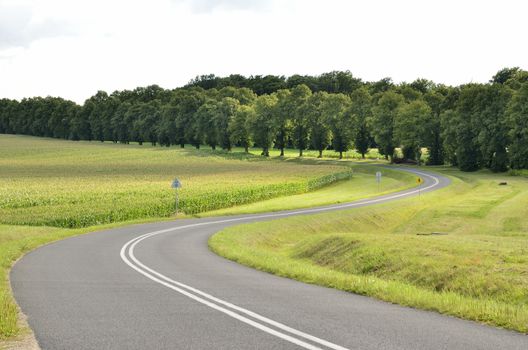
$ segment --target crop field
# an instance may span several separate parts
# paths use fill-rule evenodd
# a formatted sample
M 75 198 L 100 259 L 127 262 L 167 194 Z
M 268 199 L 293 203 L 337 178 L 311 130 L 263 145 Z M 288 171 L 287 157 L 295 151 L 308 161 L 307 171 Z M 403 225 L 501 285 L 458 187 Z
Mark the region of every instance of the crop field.
M 371 296 L 395 303 L 439 312 L 528 333 L 528 178 L 494 174 L 484 171 L 473 173 L 463 173 L 451 168 L 435 168 L 453 179 L 453 184 L 445 189 L 416 198 L 411 198 L 377 206 L 304 217 L 296 217 L 229 228 L 211 238 L 209 244 L 214 251 L 237 262 L 286 277 Z M 501 181 L 507 181 L 507 185 L 499 186 Z
M 351 173 L 348 167 L 336 165 L 317 165 L 316 161 L 299 162 L 293 159 L 282 161 L 235 153 L 231 154 L 201 150 L 142 146 L 60 141 L 27 137 L 0 135 L 0 224 L 41 225 L 73 228 L 150 217 L 165 217 L 173 214 L 175 205 L 175 193 L 170 187 L 171 182 L 176 176 L 183 184 L 180 194 L 179 208 L 186 214 L 191 214 L 248 203 L 279 196 L 307 192 L 344 178 L 350 177 Z

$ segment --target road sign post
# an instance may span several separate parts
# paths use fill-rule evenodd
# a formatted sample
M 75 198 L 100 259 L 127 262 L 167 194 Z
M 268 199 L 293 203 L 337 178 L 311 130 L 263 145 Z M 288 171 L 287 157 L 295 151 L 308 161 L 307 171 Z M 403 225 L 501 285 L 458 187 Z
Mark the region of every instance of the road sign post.
M 178 190 L 182 187 L 181 183 L 177 178 L 175 179 L 174 179 L 171 185 L 171 187 L 175 189 L 175 216 L 177 215 L 179 202 Z
M 416 179 L 419 189 L 418 188 L 419 192 L 419 199 L 421 196 L 421 186 L 423 182 L 423 179 L 421 177 L 417 177 L 417 179 Z
M 376 174 L 376 181 L 378 185 L 378 192 L 380 191 L 380 187 L 382 175 L 383 174 L 379 171 L 377 171 Z

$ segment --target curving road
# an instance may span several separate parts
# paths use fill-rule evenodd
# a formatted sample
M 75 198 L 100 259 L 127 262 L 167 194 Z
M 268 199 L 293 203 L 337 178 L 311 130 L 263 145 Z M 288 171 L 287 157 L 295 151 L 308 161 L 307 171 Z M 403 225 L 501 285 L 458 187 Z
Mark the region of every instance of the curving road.
M 134 226 L 93 233 L 68 239 L 44 246 L 26 255 L 12 269 L 10 278 L 15 297 L 28 319 L 42 349 L 308 349 L 528 349 L 528 336 L 433 313 L 403 307 L 348 293 L 298 282 L 251 269 L 219 257 L 208 250 L 207 241 L 210 235 L 230 225 L 376 204 L 418 194 L 416 188 L 380 197 L 326 207 L 266 214 L 231 217 L 182 220 Z M 448 186 L 448 178 L 421 171 L 423 193 Z

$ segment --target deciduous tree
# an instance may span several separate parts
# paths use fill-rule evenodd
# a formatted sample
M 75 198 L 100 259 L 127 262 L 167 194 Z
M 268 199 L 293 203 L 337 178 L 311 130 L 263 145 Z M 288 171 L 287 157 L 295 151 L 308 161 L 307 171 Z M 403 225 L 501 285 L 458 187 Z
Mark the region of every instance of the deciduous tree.
M 381 95 L 381 97 L 373 109 L 373 113 L 370 124 L 373 135 L 378 146 L 378 150 L 381 155 L 383 155 L 392 162 L 396 145 L 395 146 L 394 133 L 394 122 L 399 106 L 405 102 L 402 96 L 391 90 L 389 90 Z
M 322 158 L 322 152 L 329 146 L 331 138 L 331 132 L 324 113 L 324 105 L 328 97 L 328 93 L 324 92 L 317 92 L 310 97 L 307 104 L 308 121 L 310 129 L 310 140 L 313 148 L 319 152 L 318 158 Z
M 253 107 L 245 105 L 241 105 L 236 112 L 231 124 L 229 127 L 231 131 L 230 130 L 231 139 L 233 144 L 237 144 L 244 148 L 245 152 L 248 153 L 252 142 L 251 138 L 251 134 L 250 125 L 251 121 L 255 119 L 255 111 Z
M 255 113 L 253 118 L 250 123 L 252 132 L 253 139 L 258 146 L 262 148 L 262 155 L 268 157 L 269 157 L 269 150 L 272 146 L 276 135 L 277 127 L 274 119 L 275 107 L 277 103 L 277 97 L 273 94 L 271 95 L 263 95 L 258 97 L 255 106 Z
M 351 95 L 351 105 L 348 111 L 351 115 L 355 130 L 353 143 L 358 153 L 360 153 L 363 159 L 365 158 L 365 154 L 368 152 L 371 138 L 370 131 L 368 125 L 368 121 L 371 117 L 371 111 L 372 107 L 371 102 L 371 97 L 367 89 L 363 87 L 364 88 L 356 89 Z
M 528 82 L 522 85 L 514 94 L 508 106 L 507 113 L 507 123 L 512 127 L 508 134 L 511 140 L 511 144 L 509 148 L 509 152 L 511 161 L 511 167 L 515 169 L 528 169 Z
M 420 164 L 421 156 L 422 152 L 421 151 L 426 139 L 426 126 L 431 118 L 431 108 L 422 100 L 417 100 L 406 104 L 404 104 L 399 107 L 395 121 L 394 129 L 395 139 L 399 142 L 401 146 L 411 151 L 414 160 Z

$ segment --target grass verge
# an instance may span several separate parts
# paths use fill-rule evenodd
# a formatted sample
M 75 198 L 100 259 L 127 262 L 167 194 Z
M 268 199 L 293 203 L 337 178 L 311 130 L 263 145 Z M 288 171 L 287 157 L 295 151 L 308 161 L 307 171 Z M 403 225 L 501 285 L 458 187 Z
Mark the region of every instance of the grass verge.
M 528 333 L 528 220 L 525 215 L 528 204 L 528 180 L 483 172 L 473 173 L 462 173 L 449 168 L 436 169 L 452 177 L 453 185 L 445 189 L 416 198 L 410 198 L 382 205 L 304 217 L 295 217 L 274 221 L 231 227 L 213 236 L 209 242 L 211 249 L 224 257 L 255 268 L 302 281 L 375 297 L 386 301 L 447 314 Z M 506 178 L 508 185 L 498 186 Z M 428 235 L 433 232 L 442 234 Z

